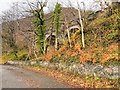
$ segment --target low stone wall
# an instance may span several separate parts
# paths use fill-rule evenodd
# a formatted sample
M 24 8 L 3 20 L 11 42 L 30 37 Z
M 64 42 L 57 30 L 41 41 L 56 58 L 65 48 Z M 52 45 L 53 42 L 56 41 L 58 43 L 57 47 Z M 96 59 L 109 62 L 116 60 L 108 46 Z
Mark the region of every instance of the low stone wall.
M 99 77 L 112 79 L 116 79 L 120 78 L 120 73 L 119 69 L 120 71 L 120 66 L 114 66 L 110 65 L 108 66 L 107 64 L 107 66 L 99 64 L 90 64 L 86 63 L 82 64 L 78 63 L 79 64 L 73 63 L 69 64 L 65 63 L 51 63 L 44 61 L 34 61 L 28 62 L 30 61 L 26 62 L 16 62 L 10 61 L 7 63 L 12 64 L 13 64 L 17 65 L 15 64 L 22 65 L 38 65 L 42 67 L 46 67 L 48 68 L 61 70 L 65 72 L 68 72 L 76 74 L 85 75 L 94 76 Z

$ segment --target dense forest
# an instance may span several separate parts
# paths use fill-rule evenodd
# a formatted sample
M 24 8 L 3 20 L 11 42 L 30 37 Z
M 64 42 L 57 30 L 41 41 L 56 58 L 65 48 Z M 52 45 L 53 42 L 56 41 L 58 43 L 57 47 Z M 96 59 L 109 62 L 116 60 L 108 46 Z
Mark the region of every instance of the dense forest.
M 47 1 L 43 2 L 37 2 L 33 4 L 34 3 L 27 2 L 27 4 L 30 10 L 26 11 L 27 13 L 29 12 L 30 14 L 25 16 L 21 18 L 17 17 L 22 12 L 16 13 L 15 14 L 14 10 L 9 11 L 5 13 L 4 14 L 2 18 L 3 19 L 2 28 L 2 62 L 12 61 L 31 62 L 35 61 L 37 62 L 41 61 L 45 61 L 49 63 L 66 63 L 67 65 L 76 64 L 84 64 L 86 63 L 92 65 L 99 64 L 107 66 L 108 65 L 114 65 L 112 66 L 120 65 L 120 60 L 118 56 L 120 51 L 119 50 L 118 44 L 120 39 L 119 33 L 120 23 L 120 2 L 114 2 L 110 3 L 104 2 L 106 3 L 102 4 L 101 0 L 96 1 L 97 4 L 98 2 L 100 9 L 101 10 L 94 11 L 96 10 L 91 10 L 81 9 L 79 3 L 77 8 L 72 7 L 72 5 L 70 2 L 69 7 L 62 7 L 61 3 L 56 3 L 55 8 L 50 12 L 46 14 L 43 9 L 47 6 Z M 105 1 L 107 0 L 102 0 Z M 83 5 L 84 7 L 84 2 Z

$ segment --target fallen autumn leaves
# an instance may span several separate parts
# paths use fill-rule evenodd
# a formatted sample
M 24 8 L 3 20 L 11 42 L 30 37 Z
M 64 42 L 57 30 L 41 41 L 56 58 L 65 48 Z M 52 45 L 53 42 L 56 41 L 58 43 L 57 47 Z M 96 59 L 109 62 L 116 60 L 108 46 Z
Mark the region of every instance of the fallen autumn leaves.
M 116 83 L 116 82 L 112 80 L 104 79 L 93 77 L 86 76 L 74 75 L 69 73 L 61 72 L 63 71 L 54 70 L 46 68 L 37 67 L 23 66 L 24 67 L 20 67 L 22 68 L 34 71 L 38 73 L 46 74 L 47 75 L 56 79 L 57 81 L 66 83 L 70 85 L 74 88 L 117 88 L 117 84 L 119 83 Z

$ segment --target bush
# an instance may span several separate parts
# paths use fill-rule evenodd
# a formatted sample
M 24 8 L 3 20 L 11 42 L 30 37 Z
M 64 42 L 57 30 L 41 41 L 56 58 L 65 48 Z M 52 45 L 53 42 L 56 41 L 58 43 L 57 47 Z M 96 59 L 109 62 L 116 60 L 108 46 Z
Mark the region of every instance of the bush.
M 25 50 L 22 50 L 17 53 L 18 59 L 19 60 L 25 60 L 27 58 L 28 54 L 29 53 Z
M 60 58 L 61 57 L 54 56 L 50 62 L 57 63 L 59 62 Z
M 17 59 L 14 53 L 12 52 L 5 54 L 2 55 L 2 60 L 6 62 L 9 60 L 16 60 Z

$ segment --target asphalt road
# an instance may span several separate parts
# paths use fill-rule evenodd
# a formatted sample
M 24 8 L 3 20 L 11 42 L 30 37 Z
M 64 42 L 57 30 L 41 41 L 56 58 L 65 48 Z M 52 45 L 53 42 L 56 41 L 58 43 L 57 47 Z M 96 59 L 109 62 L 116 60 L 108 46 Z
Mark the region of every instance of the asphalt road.
M 67 84 L 56 81 L 54 78 L 48 76 L 41 73 L 38 73 L 31 71 L 16 67 L 7 65 L 0 65 L 0 73 L 2 77 L 2 81 L 1 79 L 2 82 L 0 82 L 0 86 L 2 83 L 2 88 L 69 88 L 72 86 L 67 85 Z

